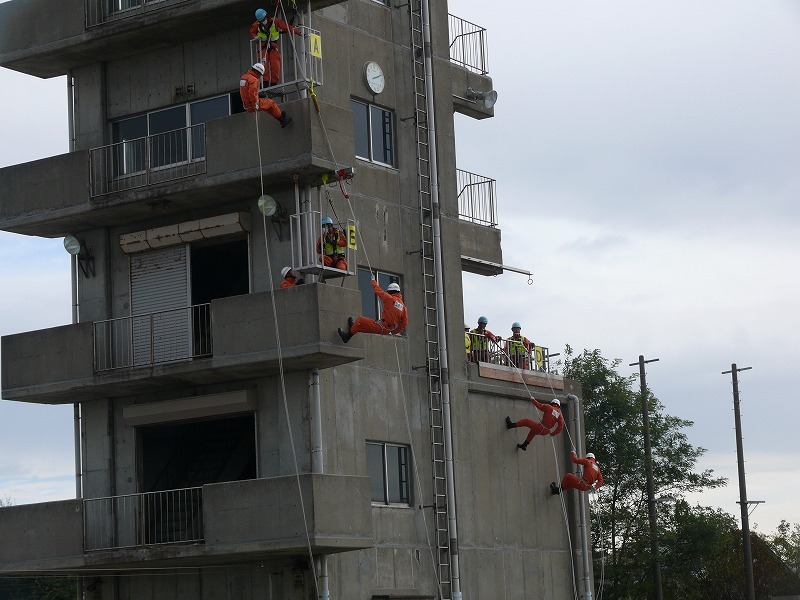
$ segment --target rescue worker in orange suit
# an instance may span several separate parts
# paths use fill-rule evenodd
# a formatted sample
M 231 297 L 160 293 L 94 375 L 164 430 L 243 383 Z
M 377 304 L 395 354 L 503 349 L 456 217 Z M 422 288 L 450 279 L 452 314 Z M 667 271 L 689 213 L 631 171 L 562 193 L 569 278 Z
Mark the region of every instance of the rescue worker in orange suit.
M 478 320 L 478 326 L 470 331 L 471 334 L 476 334 L 471 336 L 471 346 L 472 350 L 471 357 L 472 362 L 489 362 L 490 356 L 489 343 L 498 344 L 501 339 L 486 328 L 488 321 L 487 317 L 481 316 Z
M 348 266 L 343 248 L 347 247 L 347 241 L 343 230 L 337 228 L 330 217 L 324 217 L 321 222 L 322 224 L 322 234 L 318 240 L 316 246 L 316 251 L 320 254 L 320 258 L 323 262 L 324 266 L 331 267 L 346 271 Z
M 587 453 L 585 459 L 578 458 L 576 452 L 572 450 L 571 459 L 573 463 L 583 465 L 581 478 L 572 473 L 566 473 L 562 479 L 560 489 L 555 482 L 551 482 L 550 487 L 551 493 L 555 495 L 559 494 L 562 490 L 575 489 L 582 491 L 588 491 L 591 489 L 599 489 L 603 483 L 603 479 L 601 471 L 593 453 Z
M 267 112 L 279 121 L 281 127 L 284 128 L 293 120 L 271 99 L 266 97 L 259 97 L 259 78 L 263 76 L 264 72 L 264 66 L 260 63 L 256 63 L 245 73 L 240 77 L 240 94 L 243 106 L 247 112 L 253 112 L 256 110 Z
M 252 39 L 259 38 L 259 62 L 268 66 L 268 72 L 265 79 L 269 85 L 275 85 L 280 81 L 281 73 L 281 55 L 278 43 L 279 36 L 290 31 L 297 35 L 302 35 L 301 30 L 288 24 L 276 17 L 270 16 L 264 9 L 258 8 L 255 13 L 256 21 L 250 26 L 250 34 Z
M 556 436 L 562 431 L 565 425 L 563 416 L 560 407 L 560 400 L 554 399 L 548 404 L 539 403 L 535 398 L 531 397 L 531 401 L 543 414 L 540 423 L 527 418 L 514 422 L 507 415 L 505 420 L 507 429 L 510 429 L 523 426 L 529 428 L 530 430 L 524 442 L 516 445 L 520 449 L 525 451 L 535 435 L 544 435 Z
M 303 284 L 304 282 L 303 278 L 298 278 L 297 274 L 291 267 L 287 266 L 282 269 L 281 274 L 283 278 L 280 284 L 280 288 L 283 289 Z
M 347 333 L 340 327 L 338 332 L 344 343 L 349 342 L 353 335 L 360 332 L 385 335 L 390 334 L 398 335 L 405 330 L 408 320 L 407 310 L 404 304 L 399 285 L 391 282 L 387 287 L 387 291 L 382 290 L 374 278 L 371 281 L 375 295 L 382 301 L 382 308 L 380 321 L 361 316 L 354 321 L 351 316 L 348 320 L 349 327 Z
M 512 331 L 512 336 L 506 339 L 506 351 L 512 366 L 522 369 L 530 369 L 529 353 L 533 352 L 535 345 L 525 337 L 521 335 L 521 326 L 519 322 L 514 322 L 511 327 Z

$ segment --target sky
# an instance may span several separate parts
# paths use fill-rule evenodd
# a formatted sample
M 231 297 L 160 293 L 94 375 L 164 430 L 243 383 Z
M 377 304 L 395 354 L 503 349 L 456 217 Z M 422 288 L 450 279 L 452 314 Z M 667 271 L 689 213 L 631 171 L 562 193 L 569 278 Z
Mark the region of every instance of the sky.
M 496 180 L 504 264 L 533 272 L 534 284 L 513 271 L 493 278 L 464 274 L 466 324 L 486 314 L 491 331 L 507 337 L 512 321 L 521 321 L 524 335 L 553 351 L 599 349 L 607 359 L 620 358 L 622 374 L 636 373 L 638 356 L 660 360 L 647 366 L 647 384 L 670 414 L 695 422 L 686 432 L 692 444 L 708 449 L 698 466 L 730 479 L 727 487 L 691 497 L 695 501 L 739 515 L 731 376 L 721 374 L 735 364 L 753 369 L 739 373 L 748 499 L 762 500 L 750 517 L 751 529 L 770 534 L 782 520 L 800 524 L 800 468 L 790 452 L 800 414 L 792 375 L 800 357 L 794 337 L 799 331 L 800 276 L 792 263 L 800 253 L 800 46 L 800 5 L 794 0 L 698 0 L 657 3 L 634 0 L 579 1 L 533 0 L 504 9 L 475 0 L 451 0 L 449 12 L 488 29 L 489 73 L 499 96 L 493 119 L 477 121 L 456 114 L 457 166 Z M 18 504 L 74 497 L 72 408 L 0 402 L 0 496 Z M 60 240 L 44 240 L 0 232 L 0 336 L 70 323 L 69 262 Z M 45 81 L 0 68 L 0 167 L 67 152 L 66 82 L 63 77 Z M 603 449 L 592 449 L 602 463 Z

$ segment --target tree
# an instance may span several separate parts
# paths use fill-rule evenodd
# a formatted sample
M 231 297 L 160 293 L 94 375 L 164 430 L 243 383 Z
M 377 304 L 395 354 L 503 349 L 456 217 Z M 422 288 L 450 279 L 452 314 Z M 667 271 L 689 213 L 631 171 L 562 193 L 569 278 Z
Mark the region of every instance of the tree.
M 598 350 L 585 350 L 577 356 L 568 345 L 563 363 L 563 376 L 582 382 L 587 449 L 598 456 L 607 483 L 600 491 L 592 514 L 594 555 L 606 559 L 604 596 L 611 598 L 643 598 L 652 596 L 650 573 L 651 559 L 647 510 L 640 393 L 632 388 L 638 375 L 624 377 L 616 371 L 622 361 L 605 359 Z M 649 409 L 655 493 L 661 512 L 673 511 L 686 493 L 725 485 L 726 479 L 715 477 L 710 470 L 697 472 L 694 467 L 706 449 L 691 445 L 683 430 L 694 425 L 691 421 L 665 414 L 661 403 L 648 389 L 647 398 Z M 663 575 L 664 589 L 680 588 L 690 576 L 690 567 L 675 561 Z M 719 516 L 701 511 L 685 513 L 686 519 L 711 520 L 710 525 L 719 525 Z M 659 523 L 661 541 L 666 557 L 673 552 L 664 528 L 667 524 L 662 516 Z M 603 571 L 603 564 L 595 567 L 596 576 Z M 682 538 L 675 548 L 684 544 Z

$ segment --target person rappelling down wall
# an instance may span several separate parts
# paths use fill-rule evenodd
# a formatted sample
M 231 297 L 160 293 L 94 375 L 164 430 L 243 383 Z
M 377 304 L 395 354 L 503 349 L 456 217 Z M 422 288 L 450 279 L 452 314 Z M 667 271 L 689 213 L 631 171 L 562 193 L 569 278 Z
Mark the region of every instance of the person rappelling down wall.
M 264 74 L 264 66 L 260 63 L 256 63 L 245 73 L 241 75 L 240 82 L 240 94 L 243 106 L 247 112 L 253 112 L 257 110 L 267 112 L 279 121 L 281 128 L 285 128 L 292 120 L 273 100 L 267 97 L 260 97 L 259 89 L 259 80 Z
M 559 494 L 562 490 L 575 489 L 582 491 L 588 491 L 592 489 L 599 489 L 603 483 L 603 477 L 601 471 L 593 453 L 587 453 L 586 457 L 582 459 L 578 457 L 575 451 L 572 451 L 571 455 L 572 463 L 583 466 L 581 478 L 572 473 L 566 473 L 562 479 L 560 488 L 554 481 L 550 485 L 550 490 L 553 495 Z
M 560 407 L 560 400 L 554 399 L 548 404 L 539 403 L 535 398 L 531 397 L 531 402 L 543 413 L 541 421 L 537 422 L 527 418 L 516 421 L 511 421 L 510 417 L 506 416 L 505 421 L 507 429 L 510 429 L 523 426 L 529 428 L 529 432 L 524 442 L 516 445 L 518 449 L 525 451 L 530 443 L 534 436 L 539 435 L 543 436 L 547 435 L 554 436 L 558 435 L 563 429 L 565 425 L 562 413 Z
M 360 332 L 376 334 L 400 334 L 405 330 L 408 320 L 407 310 L 404 304 L 399 285 L 395 283 L 390 283 L 385 291 L 380 288 L 374 276 L 371 281 L 375 295 L 382 301 L 382 308 L 380 320 L 371 319 L 367 317 L 361 316 L 354 321 L 351 316 L 348 320 L 348 329 L 346 333 L 341 327 L 337 330 L 344 343 L 349 342 L 353 335 Z

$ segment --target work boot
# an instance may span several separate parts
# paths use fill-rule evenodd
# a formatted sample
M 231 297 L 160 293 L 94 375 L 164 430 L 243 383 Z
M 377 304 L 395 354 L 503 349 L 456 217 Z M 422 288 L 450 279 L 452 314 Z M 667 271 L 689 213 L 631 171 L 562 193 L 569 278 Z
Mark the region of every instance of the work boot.
M 558 495 L 560 494 L 560 490 L 558 486 L 555 482 L 551 482 L 550 486 L 551 494 L 554 495 Z
M 282 110 L 281 115 L 279 120 L 281 128 L 284 128 L 292 122 L 292 118 L 287 116 L 286 112 Z
M 348 320 L 348 332 L 351 330 L 354 324 L 354 319 L 351 317 L 349 317 Z
M 343 341 L 344 343 L 348 343 L 351 338 L 354 335 L 348 332 L 346 333 L 341 329 L 343 328 L 338 328 L 338 333 Z
M 509 416 L 505 416 L 505 422 L 507 429 L 515 428 L 516 424 L 512 421 L 511 420 Z
M 528 444 L 525 442 L 524 442 L 520 444 L 517 444 L 517 448 L 522 449 L 520 450 L 526 451 L 527 449 Z

